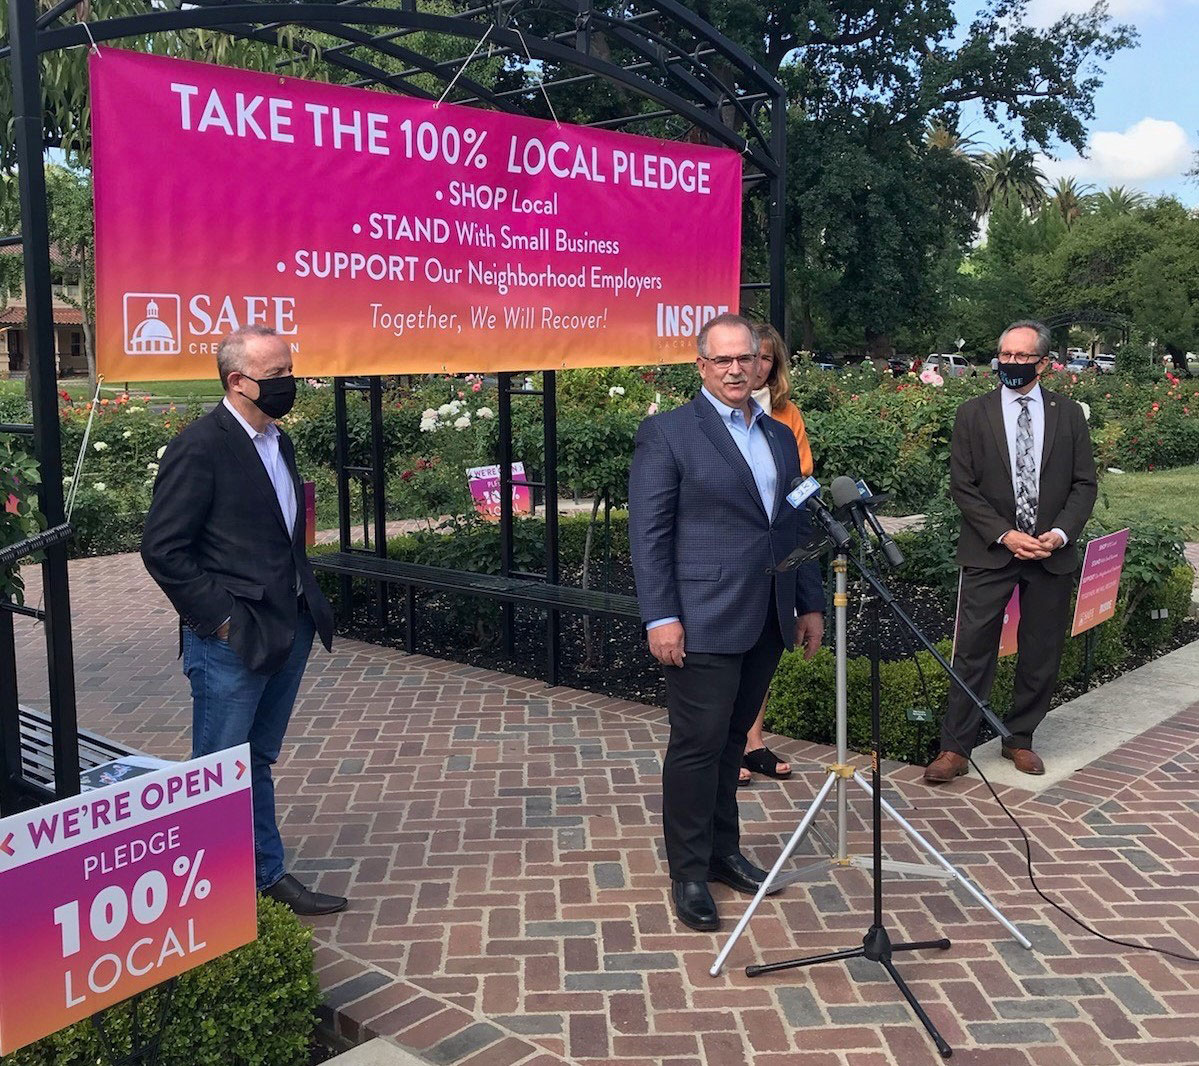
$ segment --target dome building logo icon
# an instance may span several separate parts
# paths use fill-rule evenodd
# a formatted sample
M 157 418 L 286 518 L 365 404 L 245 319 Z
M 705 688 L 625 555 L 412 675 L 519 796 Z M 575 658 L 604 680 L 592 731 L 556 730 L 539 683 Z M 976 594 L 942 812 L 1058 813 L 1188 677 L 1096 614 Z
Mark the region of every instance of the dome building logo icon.
M 124 297 L 124 325 L 125 353 L 131 355 L 177 355 L 181 353 L 181 333 L 180 298 L 177 294 L 159 293 L 126 293 Z

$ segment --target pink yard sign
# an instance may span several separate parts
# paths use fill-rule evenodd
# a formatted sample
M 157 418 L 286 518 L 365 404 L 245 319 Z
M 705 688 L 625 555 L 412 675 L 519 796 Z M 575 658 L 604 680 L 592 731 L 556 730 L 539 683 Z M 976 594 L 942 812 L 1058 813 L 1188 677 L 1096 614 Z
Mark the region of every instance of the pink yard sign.
M 467 469 L 470 491 L 478 513 L 489 520 L 498 520 L 500 516 L 500 469 L 498 465 L 493 465 Z M 512 514 L 532 514 L 531 489 L 524 485 L 512 484 Z M 526 478 L 522 462 L 512 464 L 512 477 L 514 481 L 522 481 Z
M 742 162 L 737 151 L 595 129 L 398 95 L 105 48 L 90 56 L 97 285 L 97 346 L 100 370 L 113 381 L 211 377 L 219 339 L 238 325 L 265 323 L 290 340 L 297 374 L 316 375 L 484 371 L 677 362 L 694 358 L 694 337 L 707 319 L 740 305 Z
M 1017 641 L 1020 617 L 1020 606 L 1019 587 L 1016 586 L 1004 610 L 998 655 L 1000 658 L 1016 654 L 1018 647 Z M 961 574 L 959 576 L 958 604 L 955 613 L 953 652 L 956 653 L 960 614 L 961 588 Z
M 1114 616 L 1130 529 L 1120 531 L 1091 540 L 1086 547 L 1080 578 L 1071 635 L 1076 636 L 1106 621 Z
M 159 770 L 0 820 L 0 1054 L 7 1054 L 256 938 L 256 899 L 248 744 Z

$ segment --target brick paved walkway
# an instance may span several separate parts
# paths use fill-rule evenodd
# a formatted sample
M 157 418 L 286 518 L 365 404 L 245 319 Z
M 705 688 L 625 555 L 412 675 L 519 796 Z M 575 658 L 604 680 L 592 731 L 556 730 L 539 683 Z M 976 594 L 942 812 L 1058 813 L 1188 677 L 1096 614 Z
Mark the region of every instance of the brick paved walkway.
M 562 1063 L 692 1066 L 884 1066 L 937 1061 L 934 1049 L 875 964 L 832 965 L 747 980 L 744 964 L 853 945 L 868 923 L 870 899 L 867 874 L 850 867 L 786 891 L 763 906 L 720 979 L 706 973 L 723 938 L 680 929 L 670 916 L 659 844 L 659 756 L 666 734 L 661 710 L 348 641 L 313 656 L 278 776 L 284 834 L 299 873 L 353 899 L 351 911 L 314 923 L 327 1012 L 344 1035 L 391 1037 L 434 1063 L 497 1066 Z M 1105 1066 L 1118 1063 L 1199 1063 L 1199 966 L 1113 947 L 1083 934 L 1030 892 L 1015 830 L 974 778 L 934 795 L 905 767 L 891 775 L 897 806 L 983 888 L 1036 945 L 1024 952 L 980 909 L 935 881 L 888 882 L 890 925 L 897 940 L 949 935 L 953 950 L 901 957 L 898 965 L 956 1050 L 954 1061 L 975 1066 Z M 1004 789 L 1035 839 L 1041 885 L 1110 934 L 1199 949 L 1199 714 L 1198 704 L 1041 795 Z M 188 702 L 175 657 L 174 616 L 133 555 L 72 563 L 80 724 L 158 755 L 181 757 L 187 752 Z M 791 782 L 742 789 L 745 849 L 767 865 L 792 831 L 831 754 L 817 745 L 782 742 L 798 771 Z M 44 704 L 44 642 L 30 622 L 17 619 L 22 700 Z M 867 849 L 862 800 L 854 799 L 851 849 Z M 918 858 L 888 827 L 886 853 L 895 860 Z M 728 918 L 744 905 L 721 885 L 714 890 Z

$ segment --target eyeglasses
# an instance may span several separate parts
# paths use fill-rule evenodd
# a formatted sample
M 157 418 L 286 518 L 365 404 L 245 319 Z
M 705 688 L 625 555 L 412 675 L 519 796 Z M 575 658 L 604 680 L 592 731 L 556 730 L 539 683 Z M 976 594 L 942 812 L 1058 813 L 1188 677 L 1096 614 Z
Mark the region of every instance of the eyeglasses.
M 1028 353 L 1000 351 L 998 355 L 999 360 L 1003 362 L 1020 363 L 1032 363 L 1039 362 L 1043 357 L 1037 353 Z
M 719 356 L 715 357 L 701 356 L 705 361 L 709 362 L 719 370 L 726 371 L 736 363 L 740 366 L 752 367 L 761 357 L 757 354 L 744 354 L 733 356 Z

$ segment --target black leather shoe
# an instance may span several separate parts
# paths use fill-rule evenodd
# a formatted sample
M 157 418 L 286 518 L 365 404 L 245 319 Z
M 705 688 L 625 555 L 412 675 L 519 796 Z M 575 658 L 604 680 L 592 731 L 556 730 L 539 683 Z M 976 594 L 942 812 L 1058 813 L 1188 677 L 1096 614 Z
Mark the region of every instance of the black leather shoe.
M 725 857 L 713 857 L 710 861 L 708 880 L 721 882 L 742 893 L 755 895 L 768 874 L 750 862 L 738 852 Z M 767 895 L 772 895 L 782 888 L 773 886 Z
M 672 896 L 676 915 L 685 925 L 700 931 L 716 931 L 720 926 L 720 920 L 716 905 L 705 882 L 672 880 Z
M 262 894 L 287 906 L 297 915 L 306 916 L 324 915 L 341 911 L 347 907 L 349 901 L 344 897 L 312 891 L 304 886 L 292 875 L 286 874 L 278 882 L 264 890 Z

